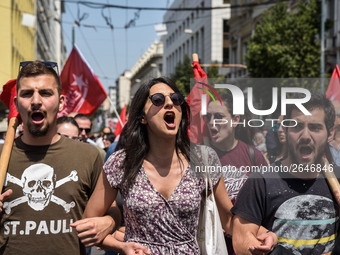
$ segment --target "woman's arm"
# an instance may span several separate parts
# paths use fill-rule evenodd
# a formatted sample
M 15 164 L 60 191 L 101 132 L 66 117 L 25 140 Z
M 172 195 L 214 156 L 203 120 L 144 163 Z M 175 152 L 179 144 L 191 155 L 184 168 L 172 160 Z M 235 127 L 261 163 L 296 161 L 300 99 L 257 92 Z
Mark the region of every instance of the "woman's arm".
M 251 252 L 250 248 L 259 246 L 261 245 L 261 241 L 257 240 L 256 236 L 259 230 L 260 226 L 257 225 L 237 215 L 234 215 L 233 222 L 233 237 L 232 235 L 233 246 L 236 254 L 244 255 L 251 254 L 253 253 Z
M 264 255 L 269 253 L 273 250 L 277 243 L 277 237 L 274 232 L 268 231 L 263 227 L 255 224 L 237 215 L 235 215 L 233 219 L 233 246 L 236 254 L 249 254 Z
M 232 212 L 231 214 L 230 210 L 232 207 L 232 203 L 229 197 L 225 187 L 224 180 L 225 179 L 221 178 L 217 184 L 214 188 L 214 194 L 219 213 L 220 219 L 221 219 L 222 227 L 225 231 L 226 233 L 231 235 L 232 233 L 232 227 L 231 223 L 232 219 Z
M 107 212 L 114 201 L 116 197 L 117 193 L 117 189 L 113 189 L 110 185 L 104 172 L 102 172 L 99 177 L 94 191 L 89 200 L 85 209 L 85 211 L 83 215 L 83 219 L 84 218 L 103 216 Z
M 239 231 L 241 226 L 245 226 L 242 224 L 240 224 L 240 216 L 232 223 L 233 214 L 229 211 L 233 206 L 226 190 L 223 178 L 221 178 L 218 183 L 214 188 L 214 193 L 217 206 L 219 211 L 219 215 L 221 220 L 222 226 L 226 233 L 231 235 L 233 232 L 233 244 L 235 239 L 239 246 L 243 247 L 244 245 L 245 249 L 239 252 L 244 255 L 247 251 L 252 254 L 266 254 L 272 251 L 276 245 L 278 240 L 274 232 L 268 232 L 265 228 L 261 226 L 259 227 L 254 224 L 250 224 L 250 222 L 246 222 L 249 224 L 245 224 L 246 228 Z M 250 240 L 245 244 L 244 240 L 248 240 L 244 236 L 251 236 Z M 238 232 L 232 231 L 236 224 Z M 238 244 L 242 241 L 242 245 Z M 246 221 L 243 218 L 242 221 Z M 247 235 L 244 234 L 247 232 Z
M 69 225 L 74 228 L 75 228 L 78 233 L 79 238 L 86 248 L 88 247 L 100 245 L 104 238 L 108 235 L 114 232 L 114 230 L 118 228 L 121 221 L 121 213 L 115 201 L 110 208 L 105 216 L 97 217 L 86 218 L 75 222 Z
M 83 215 L 83 219 L 70 224 L 78 232 L 78 236 L 81 242 L 87 247 L 95 245 L 99 245 L 106 236 L 114 231 L 114 228 L 120 223 L 121 219 L 121 215 L 119 209 L 114 201 L 117 193 L 117 190 L 111 188 L 111 187 L 107 180 L 106 175 L 102 172 L 99 177 L 94 191 L 89 200 Z

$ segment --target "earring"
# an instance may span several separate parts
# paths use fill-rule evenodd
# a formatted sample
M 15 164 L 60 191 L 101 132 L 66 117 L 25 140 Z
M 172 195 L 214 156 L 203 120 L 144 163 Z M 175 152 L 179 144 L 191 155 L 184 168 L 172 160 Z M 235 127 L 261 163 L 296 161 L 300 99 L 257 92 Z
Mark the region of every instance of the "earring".
M 144 116 L 142 116 L 140 121 L 142 125 L 143 124 L 146 124 L 146 121 Z

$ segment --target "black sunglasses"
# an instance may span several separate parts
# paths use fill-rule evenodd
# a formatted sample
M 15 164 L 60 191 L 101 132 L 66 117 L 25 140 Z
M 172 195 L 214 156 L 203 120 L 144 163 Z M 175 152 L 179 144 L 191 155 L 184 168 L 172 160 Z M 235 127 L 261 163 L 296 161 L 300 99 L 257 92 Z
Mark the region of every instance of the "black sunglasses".
M 39 63 L 41 63 L 47 67 L 53 69 L 59 76 L 59 73 L 58 64 L 55 62 L 42 61 Z M 22 61 L 24 62 L 20 62 L 19 68 L 19 72 L 20 72 L 22 68 L 33 62 L 34 61 Z
M 156 106 L 160 106 L 164 105 L 166 96 L 170 96 L 170 98 L 174 105 L 178 106 L 183 104 L 184 100 L 184 98 L 182 94 L 178 92 L 174 92 L 176 93 L 170 93 L 170 95 L 164 95 L 161 93 L 156 93 L 152 95 L 149 96 L 150 99 L 152 103 Z
M 91 128 L 79 128 L 80 132 L 81 133 L 84 129 L 86 133 L 87 134 L 91 132 Z

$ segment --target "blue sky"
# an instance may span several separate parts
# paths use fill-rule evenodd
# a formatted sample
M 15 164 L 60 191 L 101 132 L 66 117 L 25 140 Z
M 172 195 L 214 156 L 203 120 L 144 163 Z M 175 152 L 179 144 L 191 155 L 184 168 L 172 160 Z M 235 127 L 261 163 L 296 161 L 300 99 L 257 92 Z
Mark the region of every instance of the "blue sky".
M 162 22 L 164 11 L 149 11 L 141 10 L 137 18 L 137 11 L 112 8 L 108 8 L 103 11 L 105 16 L 109 17 L 114 27 L 113 31 L 110 29 L 102 15 L 102 9 L 92 9 L 86 6 L 65 1 L 65 14 L 63 14 L 63 27 L 64 41 L 67 51 L 66 55 L 68 56 L 72 47 L 72 25 L 77 18 L 79 13 L 79 17 L 86 16 L 80 23 L 83 25 L 89 25 L 97 28 L 83 26 L 75 28 L 75 40 L 76 44 L 84 56 L 95 72 L 102 84 L 107 90 L 109 86 L 115 85 L 115 81 L 122 72 L 131 68 L 139 58 L 148 48 L 155 39 L 159 39 L 154 29 L 154 24 Z M 170 8 L 171 1 L 167 0 L 123 0 L 119 1 L 107 0 L 91 0 L 94 2 L 127 6 L 150 7 L 166 7 L 168 3 Z M 125 29 L 123 27 L 133 19 L 135 20 L 135 26 Z

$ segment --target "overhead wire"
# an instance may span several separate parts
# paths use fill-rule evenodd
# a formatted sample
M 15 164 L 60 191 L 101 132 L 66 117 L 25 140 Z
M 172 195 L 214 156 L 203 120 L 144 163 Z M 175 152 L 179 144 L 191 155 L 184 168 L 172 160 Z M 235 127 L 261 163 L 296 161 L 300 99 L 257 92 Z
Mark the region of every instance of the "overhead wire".
M 104 76 L 105 77 L 107 77 L 101 66 L 97 60 L 88 42 L 86 37 L 85 36 L 83 32 L 80 28 L 79 26 L 79 30 L 89 51 L 92 57 L 92 58 L 96 64 L 99 70 Z M 70 8 L 67 5 L 66 9 L 67 8 L 71 15 L 75 20 L 76 22 L 76 19 L 75 19 L 73 14 Z
M 109 19 L 110 25 L 108 24 L 111 30 L 112 43 L 113 57 L 114 65 L 116 74 L 118 74 L 118 70 L 117 57 L 115 45 L 114 31 L 114 27 L 112 23 L 112 19 L 111 10 L 109 10 Z M 109 2 L 109 0 L 106 1 Z
M 182 22 L 185 21 L 185 18 L 182 19 L 172 20 L 164 22 L 159 22 L 144 24 L 139 25 L 135 25 L 131 27 L 129 27 L 129 29 L 134 28 L 138 28 L 152 26 L 162 23 L 163 24 L 170 24 L 178 22 Z M 96 28 L 111 29 L 107 26 L 99 25 L 90 25 L 80 24 L 80 26 L 84 26 L 88 27 L 95 26 Z M 204 15 L 197 17 L 195 17 L 194 20 L 208 18 L 212 15 L 206 14 L 208 15 Z M 72 22 L 66 21 L 63 20 L 62 22 L 66 24 L 73 24 Z M 119 27 L 115 26 L 114 29 L 126 29 L 126 27 Z M 218 14 L 214 16 L 224 16 L 225 14 L 223 13 L 222 14 Z
M 286 2 L 290 0 L 270 0 L 266 2 L 262 3 L 253 3 L 241 5 L 222 6 L 214 7 L 180 8 L 144 7 L 140 7 L 128 6 L 128 0 L 126 0 L 126 6 L 117 5 L 91 2 L 92 1 L 66 0 L 59 0 L 66 3 L 74 3 L 78 5 L 83 5 L 87 7 L 96 9 L 113 8 L 118 8 L 126 10 L 126 25 L 123 27 L 116 27 L 115 26 L 113 30 L 111 26 L 106 26 L 83 24 L 80 23 L 76 24 L 80 27 L 91 27 L 95 29 L 98 28 L 111 29 L 112 33 L 113 49 L 115 57 L 116 55 L 115 43 L 114 36 L 114 29 L 125 29 L 125 41 L 126 49 L 125 47 L 126 63 L 126 69 L 128 65 L 128 33 L 127 29 L 141 27 L 152 26 L 160 23 L 161 22 L 140 25 L 135 25 L 135 21 L 132 20 L 133 26 L 127 26 L 128 22 L 128 10 L 133 9 L 138 11 L 138 15 L 141 10 L 146 10 L 153 11 L 151 10 L 172 11 L 194 11 L 202 10 L 229 9 L 245 7 L 254 7 L 263 5 L 274 4 L 280 2 Z M 103 70 L 97 60 L 90 47 L 82 30 L 80 28 L 80 31 L 89 50 L 100 71 L 104 74 Z M 166 22 L 162 22 L 164 24 L 169 24 L 179 22 L 181 22 L 186 19 L 181 19 L 179 20 L 171 20 Z M 196 17 L 193 19 L 201 19 L 210 16 L 205 14 L 205 16 Z M 118 70 L 116 57 L 115 60 L 115 65 L 116 71 Z M 111 20 L 111 12 L 109 12 L 110 18 Z M 68 22 L 63 21 L 64 24 Z M 72 15 L 73 16 L 72 12 L 70 11 Z
M 190 11 L 203 10 L 201 11 L 208 10 L 229 9 L 237 8 L 252 7 L 263 5 L 274 4 L 280 2 L 287 2 L 290 0 L 270 0 L 266 2 L 262 3 L 258 3 L 240 4 L 224 6 L 206 7 L 183 7 L 179 8 L 175 7 L 176 8 L 154 7 L 141 7 L 131 6 L 125 5 L 127 6 L 108 4 L 100 3 L 88 1 L 70 0 L 61 0 L 61 1 L 65 2 L 81 4 L 86 6 L 90 8 L 99 9 L 104 7 L 107 8 L 114 8 L 125 9 L 129 10 L 130 9 L 139 10 L 160 11 Z

